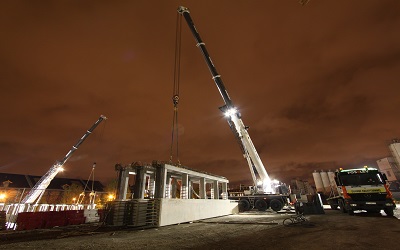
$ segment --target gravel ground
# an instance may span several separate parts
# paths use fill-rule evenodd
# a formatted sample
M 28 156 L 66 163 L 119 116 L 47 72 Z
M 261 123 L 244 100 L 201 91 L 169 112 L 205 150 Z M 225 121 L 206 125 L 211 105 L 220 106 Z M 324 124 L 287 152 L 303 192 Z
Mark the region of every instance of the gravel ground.
M 336 210 L 325 210 L 326 214 L 316 215 L 307 215 L 308 223 L 303 225 L 283 226 L 283 220 L 291 216 L 290 214 L 266 212 L 265 213 L 253 212 L 227 216 L 188 223 L 163 227 L 159 228 L 119 230 L 104 232 L 88 231 L 82 236 L 68 237 L 72 234 L 58 234 L 57 239 L 37 240 L 32 240 L 7 244 L 3 241 L 0 249 L 178 249 L 265 249 L 269 248 L 280 249 L 353 249 L 397 249 L 400 232 L 400 220 L 395 217 L 387 217 L 384 213 L 378 214 L 356 213 L 353 217 Z M 400 218 L 399 208 L 396 212 L 396 216 Z M 38 234 L 38 238 L 42 237 Z

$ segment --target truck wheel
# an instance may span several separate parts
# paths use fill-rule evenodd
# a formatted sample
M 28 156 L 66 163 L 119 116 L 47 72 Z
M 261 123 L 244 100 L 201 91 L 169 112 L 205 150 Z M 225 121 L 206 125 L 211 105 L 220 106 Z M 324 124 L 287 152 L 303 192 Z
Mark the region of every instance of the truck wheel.
M 347 211 L 349 215 L 354 215 L 354 210 L 350 209 Z
M 393 208 L 384 208 L 384 212 L 385 212 L 387 216 L 393 217 L 394 215 L 394 213 Z
M 276 212 L 280 211 L 283 207 L 283 206 L 282 202 L 276 199 L 274 199 L 270 202 L 270 206 L 272 210 Z
M 262 199 L 260 199 L 255 202 L 255 207 L 260 211 L 266 211 L 267 208 L 268 210 L 268 205 L 266 201 Z
M 342 213 L 346 213 L 347 212 L 344 206 L 344 204 L 343 200 L 340 199 L 338 202 L 340 209 L 340 210 Z
M 241 212 L 250 210 L 250 202 L 246 199 L 241 199 L 239 202 L 239 211 L 241 211 Z

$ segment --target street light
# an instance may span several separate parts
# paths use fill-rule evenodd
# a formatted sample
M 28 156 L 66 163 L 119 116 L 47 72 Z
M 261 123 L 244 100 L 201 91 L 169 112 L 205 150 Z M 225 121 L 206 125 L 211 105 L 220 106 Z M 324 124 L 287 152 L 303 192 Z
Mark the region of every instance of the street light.
M 114 195 L 110 194 L 109 193 L 108 200 L 110 201 L 115 199 Z
M 0 201 L 5 200 L 7 196 L 5 193 L 1 193 L 0 196 Z

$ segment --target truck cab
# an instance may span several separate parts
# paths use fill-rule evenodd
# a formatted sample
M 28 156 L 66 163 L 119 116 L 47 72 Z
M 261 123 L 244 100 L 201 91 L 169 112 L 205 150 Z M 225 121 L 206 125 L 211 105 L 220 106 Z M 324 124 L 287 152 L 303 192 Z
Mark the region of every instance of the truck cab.
M 346 212 L 351 215 L 357 210 L 365 210 L 368 212 L 378 212 L 382 209 L 389 216 L 393 216 L 393 211 L 396 206 L 394 202 L 390 191 L 386 182 L 387 180 L 386 176 L 377 169 L 365 167 L 364 168 L 354 169 L 340 169 L 335 172 L 335 180 L 337 187 L 337 195 L 334 196 L 327 199 L 332 208 L 336 210 L 339 206 L 342 212 Z

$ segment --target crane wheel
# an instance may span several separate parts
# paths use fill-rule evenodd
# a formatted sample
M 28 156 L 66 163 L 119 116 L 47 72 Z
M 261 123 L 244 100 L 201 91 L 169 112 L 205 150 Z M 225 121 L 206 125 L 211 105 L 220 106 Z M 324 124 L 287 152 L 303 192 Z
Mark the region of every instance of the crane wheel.
M 272 210 L 276 212 L 280 211 L 283 207 L 283 203 L 280 201 L 276 199 L 274 199 L 270 202 L 270 206 Z
M 250 207 L 250 202 L 246 199 L 242 199 L 240 200 L 239 201 L 239 211 L 241 212 L 250 210 L 251 206 Z
M 260 211 L 266 211 L 267 208 L 268 210 L 268 205 L 266 201 L 262 199 L 260 199 L 255 202 L 255 207 Z

